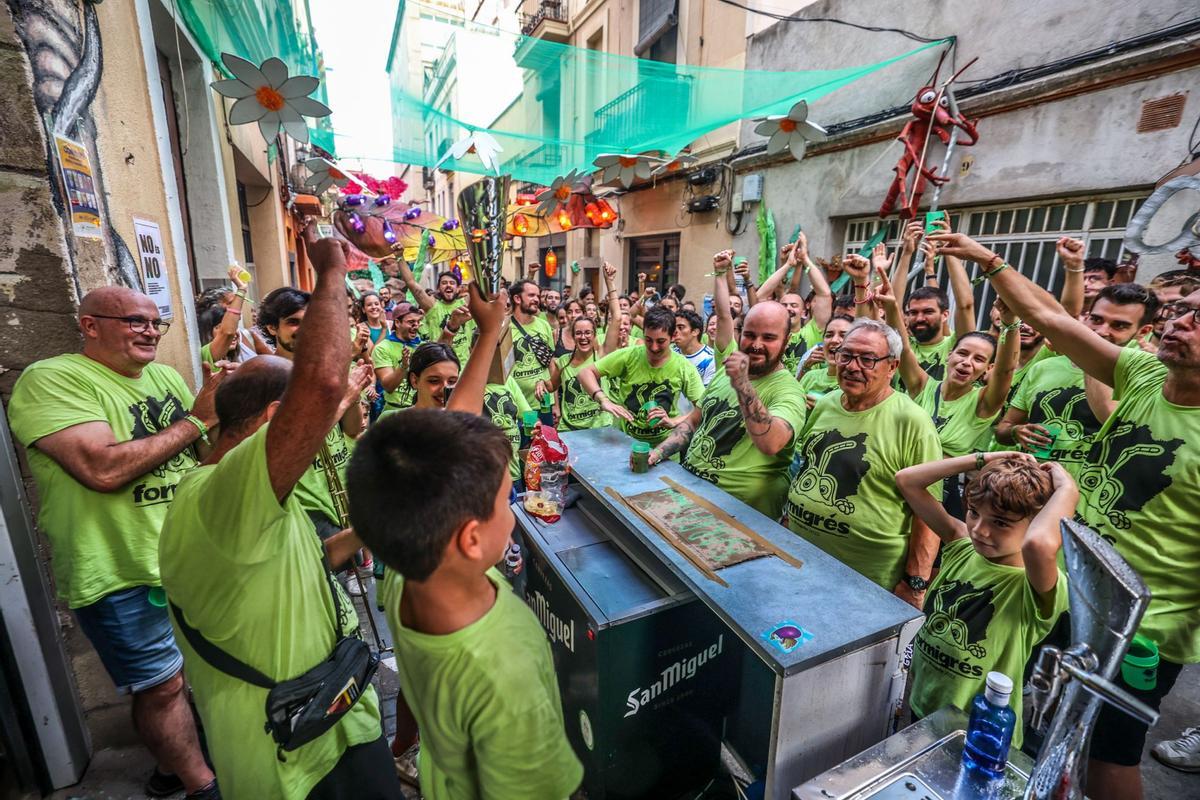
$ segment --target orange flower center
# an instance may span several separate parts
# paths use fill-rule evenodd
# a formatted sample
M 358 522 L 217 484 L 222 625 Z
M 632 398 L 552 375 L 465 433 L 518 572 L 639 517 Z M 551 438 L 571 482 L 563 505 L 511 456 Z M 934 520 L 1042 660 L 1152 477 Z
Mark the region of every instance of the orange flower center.
M 779 129 L 787 133 L 795 132 L 797 126 L 796 122 L 788 118 L 782 119 L 779 124 Z
M 256 90 L 255 95 L 259 104 L 270 111 L 278 111 L 285 106 L 285 99 L 281 94 L 269 85 L 264 85 Z
M 634 167 L 637 163 L 638 159 L 635 157 L 619 157 L 619 161 L 620 165 L 624 168 Z
M 557 189 L 556 196 L 560 201 L 565 201 L 570 197 L 571 191 L 570 186 L 564 184 Z

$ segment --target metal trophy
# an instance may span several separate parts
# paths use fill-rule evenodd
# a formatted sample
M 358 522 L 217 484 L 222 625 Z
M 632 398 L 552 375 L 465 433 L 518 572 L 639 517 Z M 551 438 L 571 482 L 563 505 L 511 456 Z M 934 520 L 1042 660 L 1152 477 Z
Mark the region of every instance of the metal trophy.
M 506 226 L 506 210 L 511 176 L 488 176 L 462 190 L 458 199 L 459 220 L 464 234 L 475 282 L 485 300 L 491 300 L 499 294 L 501 283 L 501 264 Z M 512 336 L 509 323 L 506 319 L 500 333 L 499 345 L 491 363 L 488 382 L 502 384 L 507 378 L 514 364 Z

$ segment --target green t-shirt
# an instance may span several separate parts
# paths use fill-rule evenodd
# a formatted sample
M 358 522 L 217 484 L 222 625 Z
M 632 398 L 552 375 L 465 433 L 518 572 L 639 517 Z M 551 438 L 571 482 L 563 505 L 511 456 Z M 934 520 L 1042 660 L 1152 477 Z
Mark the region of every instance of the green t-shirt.
M 988 671 L 999 671 L 1020 685 L 1033 648 L 1044 638 L 1067 605 L 1067 577 L 1061 571 L 1049 602 L 1050 612 L 1046 614 L 1023 568 L 995 564 L 977 553 L 968 538 L 952 541 L 943 547 L 941 569 L 931 585 L 924 609 L 927 617 L 914 640 L 910 702 L 915 714 L 924 717 L 949 704 L 967 712 L 974 697 L 984 691 Z M 1023 741 L 1022 706 L 1019 694 L 1011 704 L 1017 719 L 1012 745 L 1019 748 Z
M 549 380 L 549 365 L 543 367 L 537 358 L 529 342 L 531 338 L 540 339 L 552 353 L 555 346 L 554 333 L 548 321 L 541 315 L 535 317 L 528 325 L 522 324 L 525 333 L 518 329 L 514 318 L 511 327 L 514 360 L 511 376 L 530 405 L 536 403 L 536 385 L 539 380 Z
M 1088 461 L 1079 474 L 1081 518 L 1109 541 L 1145 581 L 1153 596 L 1139 631 L 1156 642 L 1163 657 L 1179 663 L 1200 662 L 1200 498 L 1200 407 L 1173 405 L 1162 396 L 1167 369 L 1151 354 L 1127 348 L 1121 351 L 1115 371 L 1114 396 L 1120 403 L 1096 436 Z
M 37 522 L 51 543 L 53 572 L 58 593 L 72 609 L 88 605 L 113 592 L 140 585 L 160 586 L 157 550 L 161 524 L 181 477 L 197 464 L 191 446 L 114 492 L 97 492 L 76 481 L 65 469 L 35 446 L 39 439 L 79 424 L 97 422 L 108 424 L 117 443 L 144 438 L 162 431 L 186 415 L 194 399 L 180 375 L 167 365 L 147 364 L 139 378 L 126 377 L 81 354 L 65 354 L 30 364 L 17 380 L 7 410 L 12 433 L 28 450 L 28 461 L 41 498 Z
M 796 445 L 799 470 L 791 484 L 785 509 L 789 528 L 889 591 L 893 589 L 902 577 L 910 534 L 911 512 L 895 483 L 895 474 L 903 468 L 941 458 L 941 446 L 929 415 L 904 394 L 895 392 L 869 410 L 854 412 L 843 409 L 841 389 L 824 396 L 814 407 Z M 941 499 L 940 481 L 929 488 L 932 495 Z
M 827 393 L 839 388 L 837 374 L 829 374 L 828 367 L 822 364 L 809 369 L 798 381 L 799 387 L 804 394 L 813 393 Z
M 418 767 L 422 793 L 427 800 L 475 800 L 479 798 L 566 798 L 580 785 L 584 772 L 567 739 L 549 641 L 534 615 L 494 570 L 487 573 L 496 590 L 496 603 L 478 620 L 452 634 L 428 635 L 405 627 L 399 617 L 404 588 L 403 578 L 388 570 L 387 617 L 396 647 L 396 668 L 404 694 L 422 733 Z
M 940 342 L 929 344 L 922 344 L 913 337 L 909 336 L 909 343 L 922 369 L 934 380 L 940 381 L 944 379 L 946 358 L 953 350 L 957 340 L 957 336 L 952 334 L 944 336 Z
M 448 304 L 437 297 L 433 307 L 426 312 L 419 329 L 422 341 L 441 342 L 444 322 L 456 308 L 466 304 L 466 298 L 458 298 Z M 454 335 L 451 346 L 460 362 L 464 367 L 469 355 L 476 324 L 473 320 L 467 320 Z
M 372 361 L 375 369 L 386 368 L 398 370 L 404 375 L 395 389 L 385 393 L 385 408 L 392 411 L 399 410 L 409 407 L 415 402 L 416 392 L 407 378 L 408 367 L 413 353 L 423 340 L 419 339 L 415 342 L 410 343 L 390 338 L 385 338 L 377 344 L 372 352 Z
M 1057 426 L 1060 430 L 1054 441 L 1051 458 L 1059 463 L 1077 479 L 1087 458 L 1094 439 L 1102 426 L 1087 403 L 1083 371 L 1065 356 L 1057 356 L 1041 361 L 1030 368 L 1010 402 L 1010 407 L 1026 412 L 1027 422 L 1047 426 Z
M 580 367 L 572 365 L 572 353 L 558 357 L 559 377 L 559 387 L 560 427 L 564 430 L 582 430 L 608 426 L 612 424 L 611 416 L 601 410 L 600 405 L 588 395 L 579 382 L 578 377 Z M 594 351 L 583 364 L 593 364 L 597 361 Z M 601 379 L 602 388 L 608 389 L 608 380 Z
M 960 456 L 989 446 L 992 434 L 992 425 L 998 413 L 986 418 L 977 417 L 976 410 L 983 387 L 973 386 L 965 395 L 953 400 L 947 400 L 943 395 L 943 382 L 929 378 L 920 394 L 912 399 L 931 417 L 937 430 L 943 454 L 947 458 Z
M 335 611 L 322 547 L 310 520 L 293 493 L 281 505 L 275 498 L 267 468 L 267 424 L 222 456 L 217 464 L 197 467 L 182 482 L 165 521 L 158 551 L 166 593 L 184 613 L 187 622 L 214 644 L 275 680 L 290 679 L 324 662 L 333 651 Z M 219 672 L 197 655 L 176 627 L 175 637 L 184 656 L 187 675 L 208 736 L 209 752 L 225 797 L 302 798 L 333 768 L 346 748 L 374 741 L 383 734 L 376 691 L 368 686 L 353 709 L 324 735 L 278 759 L 272 737 L 264 731 L 266 690 Z M 346 636 L 355 632 L 359 621 L 350 601 L 334 581 L 342 612 L 340 629 Z
M 310 466 L 301 477 L 294 489 L 293 494 L 305 511 L 320 512 L 333 524 L 342 527 L 325 470 L 322 454 L 318 453 Z M 336 423 L 328 433 L 325 440 L 332 463 L 340 476 L 344 488 L 346 470 L 350 457 L 350 449 L 340 423 Z
M 708 345 L 713 349 L 716 370 L 716 374 L 719 375 L 723 372 L 723 366 L 725 361 L 731 353 L 738 349 L 738 340 L 734 336 L 723 350 L 719 350 L 713 342 Z
M 1042 344 L 1032 358 L 1023 366 L 1019 366 L 1014 372 L 1013 380 L 1000 415 L 1002 419 L 1009 405 L 1017 395 L 1026 375 L 1039 363 L 1055 356 L 1054 351 Z M 992 451 L 1001 451 L 1012 450 L 1014 446 L 1001 443 L 996 440 L 993 432 L 988 449 Z
M 823 332 L 812 319 L 795 331 L 790 332 L 788 340 L 783 352 L 782 360 L 785 368 L 791 376 L 795 377 L 801 359 L 806 351 L 823 340 Z
M 719 487 L 774 520 L 778 521 L 787 491 L 787 472 L 791 459 L 795 433 L 801 431 L 807 411 L 803 395 L 794 377 L 784 369 L 777 369 L 768 375 L 752 380 L 751 385 L 770 414 L 786 421 L 792 428 L 793 436 L 787 447 L 772 457 L 761 452 L 747 433 L 737 394 L 723 370 L 709 385 L 699 403 L 701 418 L 681 464 L 688 470 Z
M 596 365 L 600 376 L 609 378 L 612 383 L 613 401 L 625 406 L 635 417 L 633 422 L 622 421 L 621 427 L 628 435 L 654 445 L 661 443 L 669 434 L 671 429 L 647 418 L 641 407 L 652 399 L 672 417 L 678 414 L 678 398 L 681 393 L 693 404 L 697 403 L 705 390 L 697 370 L 679 353 L 670 350 L 662 367 L 650 367 L 645 346 L 623 348 L 602 358 Z
M 522 475 L 519 452 L 521 440 L 520 429 L 521 414 L 532 409 L 511 375 L 504 384 L 488 384 L 485 389 L 483 408 L 483 415 L 504 432 L 512 446 L 512 456 L 510 462 L 510 475 L 514 481 L 519 480 Z

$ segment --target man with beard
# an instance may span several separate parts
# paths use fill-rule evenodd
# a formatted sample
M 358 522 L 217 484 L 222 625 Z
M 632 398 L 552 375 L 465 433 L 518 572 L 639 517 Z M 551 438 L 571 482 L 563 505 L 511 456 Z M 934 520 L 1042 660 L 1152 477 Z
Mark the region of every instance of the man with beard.
M 1046 451 L 1045 459 L 1059 461 L 1077 481 L 1090 450 L 1093 440 L 1115 405 L 1111 388 L 1089 377 L 1065 355 L 1043 359 L 1028 370 L 1002 421 L 996 426 L 996 440 L 1003 445 L 1017 445 L 1031 451 Z M 1121 347 L 1149 333 L 1160 304 L 1153 293 L 1138 284 L 1124 283 L 1106 286 L 1095 298 L 1090 311 L 1082 316 L 1083 323 L 1104 340 Z M 1048 425 L 1058 429 L 1053 434 Z
M 1200 272 L 1185 269 L 1168 271 L 1155 276 L 1149 283 L 1149 288 L 1156 296 L 1160 305 L 1160 312 L 1154 320 L 1152 332 L 1144 340 L 1144 348 L 1151 352 L 1155 351 L 1161 338 L 1166 321 L 1162 310 L 1166 306 L 1180 300 L 1200 288 Z
M 703 386 L 698 373 L 686 358 L 670 347 L 675 325 L 675 315 L 664 308 L 656 307 L 646 313 L 644 320 L 644 347 L 625 347 L 607 355 L 597 363 L 584 366 L 578 374 L 582 388 L 608 413 L 622 420 L 622 428 L 628 435 L 656 446 L 662 442 L 674 427 L 688 417 L 678 413 L 678 398 L 681 393 L 694 405 L 703 394 Z M 600 383 L 601 376 L 609 379 L 609 384 L 618 395 L 616 403 L 605 395 Z
M 420 332 L 424 316 L 419 307 L 403 301 L 395 306 L 393 312 L 393 325 L 387 336 L 375 346 L 372 352 L 372 361 L 376 376 L 384 392 L 384 414 L 410 407 L 415 399 L 415 391 L 408 379 L 408 368 L 413 352 L 423 342 Z
M 1200 516 L 1200 352 L 1200 290 L 1166 307 L 1163 335 L 1156 355 L 1108 341 L 1063 309 L 1052 296 L 1003 262 L 1002 257 L 961 233 L 933 237 L 947 252 L 976 261 L 1006 304 L 1053 341 L 1055 348 L 1090 376 L 1112 387 L 1120 402 L 1098 432 L 1081 472 L 1079 517 L 1112 544 L 1149 587 L 1151 600 L 1138 632 L 1155 642 L 1160 654 L 1156 684 L 1149 690 L 1124 685 L 1124 689 L 1156 710 L 1171 689 L 1185 663 L 1200 663 L 1200 529 L 1195 523 Z M 1143 797 L 1139 768 L 1148 728 L 1120 712 L 1104 706 L 1098 717 L 1089 752 L 1087 795 L 1100 800 Z
M 529 405 L 536 403 L 536 389 L 538 381 L 549 381 L 549 365 L 553 355 L 555 340 L 554 331 L 545 316 L 539 313 L 541 308 L 538 285 L 532 281 L 521 280 L 514 283 L 508 291 L 513 303 L 512 318 L 513 329 L 512 333 L 514 362 L 511 375 Z
M 423 341 L 439 341 L 444 331 L 450 330 L 451 314 L 457 309 L 467 307 L 466 292 L 458 275 L 451 271 L 445 271 L 438 275 L 436 293 L 433 297 L 419 284 L 405 261 L 401 258 L 396 261 L 400 277 L 424 314 L 420 332 Z M 464 362 L 469 355 L 475 324 L 467 317 L 452 333 L 452 346 L 456 354 Z
M 545 288 L 541 290 L 540 307 L 546 316 L 548 320 L 554 317 L 561 302 L 561 295 L 558 290 L 551 288 Z
M 787 488 L 787 474 L 795 433 L 802 426 L 806 412 L 803 394 L 792 374 L 781 365 L 789 327 L 787 309 L 772 300 L 753 305 L 746 317 L 738 349 L 725 358 L 722 372 L 714 378 L 698 404 L 661 445 L 651 450 L 649 460 L 651 466 L 687 448 L 681 464 L 692 473 L 711 482 L 770 518 L 778 520 Z M 718 267 L 714 303 L 728 314 L 728 290 Z
M 912 513 L 893 479 L 899 469 L 941 458 L 942 448 L 931 417 L 912 400 L 891 387 L 902 350 L 901 337 L 893 328 L 870 318 L 860 318 L 852 325 L 836 355 L 839 388 L 818 400 L 796 442 L 797 471 L 789 489 L 785 512 L 790 529 L 897 596 L 920 608 L 931 574 L 937 543 L 936 537 L 923 526 L 914 526 Z M 941 497 L 940 484 L 930 488 Z

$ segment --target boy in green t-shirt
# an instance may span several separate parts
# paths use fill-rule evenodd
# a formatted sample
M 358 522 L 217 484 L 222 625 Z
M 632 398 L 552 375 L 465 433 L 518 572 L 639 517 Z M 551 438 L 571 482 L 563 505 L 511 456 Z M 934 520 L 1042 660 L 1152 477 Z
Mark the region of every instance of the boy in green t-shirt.
M 391 578 L 386 596 L 388 621 L 396 644 L 396 664 L 404 694 L 422 732 L 418 766 L 423 796 L 430 800 L 500 797 L 563 800 L 579 786 L 584 771 L 567 740 L 549 643 L 539 621 L 491 567 L 503 559 L 515 521 L 509 507 L 511 446 L 506 436 L 494 424 L 476 415 L 451 411 L 415 409 L 381 419 L 357 444 L 348 473 L 351 518 L 356 532 L 398 577 Z M 396 492 L 396 486 L 419 486 L 422 492 Z
M 983 691 L 987 672 L 999 671 L 1019 683 L 1034 645 L 1044 638 L 1066 606 L 1067 580 L 1056 564 L 1061 541 L 1059 520 L 1074 515 L 1079 493 L 1070 475 L 1056 462 L 1039 465 L 1030 455 L 1010 452 L 988 452 L 940 460 L 905 468 L 897 473 L 896 482 L 912 509 L 943 541 L 941 569 L 930 588 L 924 609 L 927 617 L 914 642 L 910 701 L 914 716 L 922 717 L 950 704 L 966 711 L 974 696 Z M 966 522 L 954 518 L 927 492 L 930 485 L 973 469 L 980 470 L 965 490 Z M 1023 739 L 1020 702 L 1014 705 L 1017 721 L 1012 744 L 1019 748 Z

